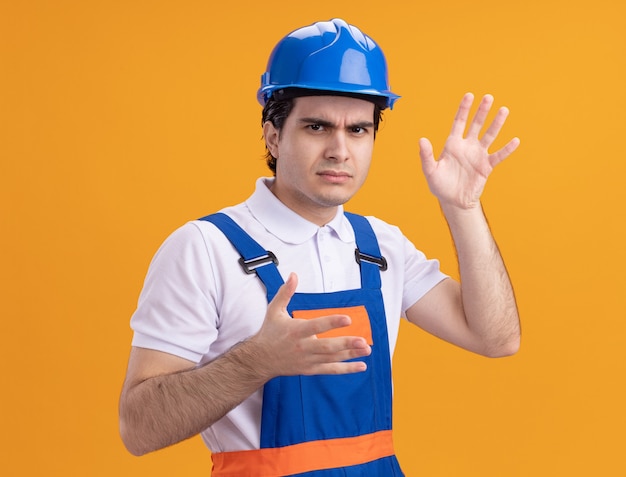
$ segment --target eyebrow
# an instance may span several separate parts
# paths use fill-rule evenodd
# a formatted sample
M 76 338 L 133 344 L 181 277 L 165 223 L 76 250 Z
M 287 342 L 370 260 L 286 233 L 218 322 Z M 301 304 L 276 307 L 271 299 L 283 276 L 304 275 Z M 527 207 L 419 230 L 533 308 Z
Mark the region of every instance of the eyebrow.
M 304 124 L 318 124 L 322 126 L 332 128 L 337 126 L 333 122 L 319 118 L 311 117 L 298 118 L 298 122 Z M 361 121 L 347 125 L 347 129 L 358 128 L 372 128 L 375 124 L 371 121 Z

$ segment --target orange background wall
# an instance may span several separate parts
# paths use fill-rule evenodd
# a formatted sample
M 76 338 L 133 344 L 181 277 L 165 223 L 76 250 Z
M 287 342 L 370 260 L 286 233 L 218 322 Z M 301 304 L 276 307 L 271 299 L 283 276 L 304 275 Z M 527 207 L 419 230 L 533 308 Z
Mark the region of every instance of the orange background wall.
M 164 238 L 183 222 L 247 198 L 256 177 L 265 174 L 256 88 L 270 50 L 284 33 L 302 25 L 339 16 L 359 26 L 383 45 L 391 68 L 391 87 L 404 96 L 385 117 L 369 182 L 348 208 L 396 223 L 430 256 L 440 258 L 445 271 L 456 274 L 455 259 L 445 224 L 422 176 L 417 153 L 417 138 L 428 136 L 440 150 L 463 92 L 491 93 L 513 112 L 502 136 L 521 136 L 522 147 L 494 172 L 484 197 L 485 208 L 514 280 L 523 320 L 523 348 L 515 358 L 491 361 L 459 350 L 404 325 L 395 359 L 397 451 L 408 476 L 482 476 L 626 475 L 623 457 L 626 401 L 625 220 L 626 7 L 616 0 L 576 1 L 528 0 L 524 2 L 440 0 L 391 2 L 328 0 L 314 2 L 102 1 L 1 1 L 0 6 L 0 278 L 1 321 L 0 464 L 3 475 L 94 476 L 209 476 L 210 457 L 198 438 L 139 459 L 126 454 L 117 434 L 117 403 L 131 337 L 128 324 L 151 256 Z

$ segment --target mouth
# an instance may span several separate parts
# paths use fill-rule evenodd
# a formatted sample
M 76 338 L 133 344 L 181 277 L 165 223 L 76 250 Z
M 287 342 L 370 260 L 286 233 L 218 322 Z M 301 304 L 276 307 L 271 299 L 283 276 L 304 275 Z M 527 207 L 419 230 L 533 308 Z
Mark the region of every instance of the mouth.
M 325 171 L 318 172 L 317 175 L 327 182 L 337 184 L 341 184 L 346 182 L 350 180 L 352 176 L 347 172 L 341 171 L 323 170 Z

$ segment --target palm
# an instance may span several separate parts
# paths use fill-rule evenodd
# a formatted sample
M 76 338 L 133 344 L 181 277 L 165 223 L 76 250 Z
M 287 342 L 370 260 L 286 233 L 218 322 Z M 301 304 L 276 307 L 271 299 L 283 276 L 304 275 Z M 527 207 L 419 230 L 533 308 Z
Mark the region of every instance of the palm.
M 452 129 L 439 159 L 435 161 L 431 144 L 427 139 L 420 140 L 420 153 L 424 173 L 432 193 L 442 202 L 463 208 L 471 208 L 479 204 L 480 198 L 488 177 L 495 166 L 513 152 L 519 144 L 519 140 L 515 137 L 505 146 L 494 153 L 489 153 L 488 149 L 496 138 L 506 119 L 509 110 L 501 107 L 495 118 L 482 137 L 478 137 L 494 99 L 488 95 L 483 98 L 477 112 L 464 135 L 470 108 L 473 102 L 473 96 L 467 93 L 462 101 L 454 121 Z

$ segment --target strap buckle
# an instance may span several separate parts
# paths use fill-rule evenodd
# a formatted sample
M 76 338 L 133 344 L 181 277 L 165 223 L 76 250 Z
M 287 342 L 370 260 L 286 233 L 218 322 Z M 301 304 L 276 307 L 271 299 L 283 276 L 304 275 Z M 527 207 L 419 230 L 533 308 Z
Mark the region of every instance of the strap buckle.
M 383 256 L 379 257 L 374 256 L 362 253 L 357 247 L 355 250 L 355 257 L 356 261 L 360 266 L 362 261 L 372 263 L 378 266 L 381 271 L 384 271 L 388 269 L 387 260 Z
M 273 263 L 277 266 L 279 262 L 273 252 L 267 251 L 266 255 L 263 255 L 252 259 L 246 260 L 242 257 L 238 260 L 243 269 L 246 274 L 252 274 L 256 273 L 256 269 L 263 266 Z

